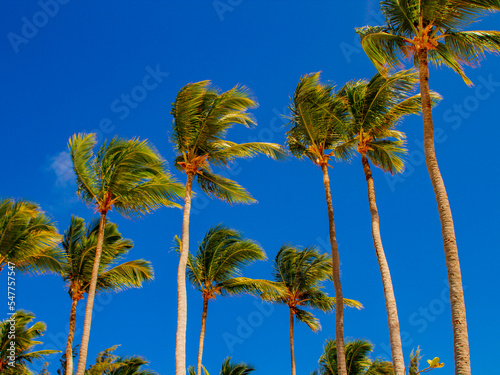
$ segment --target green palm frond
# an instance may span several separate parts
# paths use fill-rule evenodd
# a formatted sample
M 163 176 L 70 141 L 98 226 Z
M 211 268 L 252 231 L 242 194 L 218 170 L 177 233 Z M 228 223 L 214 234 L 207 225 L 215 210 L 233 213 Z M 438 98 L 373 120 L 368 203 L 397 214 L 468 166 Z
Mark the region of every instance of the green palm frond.
M 286 153 L 281 146 L 272 143 L 260 142 L 254 142 L 238 144 L 224 140 L 211 143 L 215 150 L 209 153 L 208 159 L 213 165 L 226 166 L 237 158 L 247 158 L 256 156 L 259 154 L 263 154 L 275 160 L 282 160 L 286 157 Z
M 120 291 L 128 288 L 137 287 L 141 287 L 144 282 L 154 280 L 154 271 L 151 262 L 140 259 L 137 260 L 126 262 L 116 266 L 100 274 L 97 283 L 97 291 Z
M 257 201 L 251 196 L 249 192 L 236 182 L 227 178 L 221 176 L 217 174 L 213 173 L 206 169 L 202 169 L 196 176 L 198 186 L 208 195 L 222 200 L 230 204 L 239 203 L 244 203 L 249 204 Z
M 112 291 L 119 291 L 134 287 L 141 287 L 144 282 L 153 279 L 154 273 L 151 263 L 141 259 L 119 263 L 133 247 L 132 241 L 123 238 L 117 225 L 108 221 L 105 225 L 103 239 L 102 253 L 99 266 L 99 272 L 97 282 L 97 290 L 105 292 Z M 70 225 L 64 235 L 64 239 L 62 243 L 64 258 L 61 264 L 63 271 L 62 276 L 67 283 L 71 293 L 87 293 L 89 288 L 97 243 L 99 220 L 94 220 L 87 226 L 83 219 L 72 215 Z
M 323 281 L 331 279 L 332 269 L 331 257 L 327 254 L 320 254 L 316 248 L 312 247 L 301 249 L 285 243 L 280 249 L 277 254 L 273 263 L 273 275 L 275 282 L 282 285 L 282 289 L 278 294 L 262 293 L 261 298 L 269 302 L 286 304 L 298 320 L 305 323 L 314 331 L 320 330 L 319 321 L 315 318 L 313 314 L 300 307 L 304 307 L 318 309 L 326 312 L 331 311 L 335 308 L 335 299 L 329 296 L 323 289 Z M 361 304 L 356 301 L 344 299 L 346 307 L 351 307 L 362 308 Z
M 343 125 L 348 114 L 344 100 L 336 95 L 333 86 L 320 82 L 320 73 L 318 72 L 301 77 L 297 86 L 289 108 L 291 113 L 289 125 L 291 125 L 287 133 L 287 146 L 291 153 L 298 158 L 307 157 L 315 162 L 324 155 L 326 150 L 334 151 L 341 142 L 342 134 L 339 130 Z M 347 157 L 349 156 L 339 152 L 337 157 Z
M 93 203 L 101 209 L 108 210 L 113 207 L 125 217 L 141 216 L 163 206 L 180 206 L 172 201 L 183 195 L 183 187 L 166 171 L 166 164 L 155 148 L 146 141 L 142 141 L 138 139 L 125 140 L 116 137 L 102 145 L 94 157 L 93 149 L 96 144 L 95 134 L 85 135 L 79 134 L 72 137 L 69 142 L 69 146 L 74 169 L 77 177 L 78 193 L 83 200 L 89 204 Z
M 293 308 L 295 309 L 292 309 L 294 315 L 297 320 L 301 322 L 306 324 L 313 332 L 317 332 L 321 330 L 321 326 L 318 319 L 311 313 L 308 311 L 297 308 Z
M 500 10 L 500 3 L 496 0 L 476 0 L 472 1 L 446 0 L 423 1 L 417 0 L 385 0 L 380 3 L 381 10 L 386 19 L 386 26 L 368 26 L 356 29 L 361 38 L 361 44 L 367 55 L 379 71 L 385 74 L 387 70 L 400 67 L 404 58 L 413 58 L 414 65 L 418 65 L 415 50 L 422 48 L 427 51 L 429 61 L 434 64 L 439 65 L 443 64 L 451 68 L 461 76 L 468 85 L 472 84 L 463 71 L 462 64 L 477 65 L 487 52 L 499 53 L 500 49 L 500 33 L 496 31 L 462 31 L 479 18 L 491 12 Z
M 25 369 L 26 364 L 31 363 L 36 360 L 41 359 L 48 355 L 56 353 L 60 353 L 60 351 L 47 349 L 36 351 L 32 349 L 37 345 L 43 344 L 39 340 L 46 331 L 46 325 L 42 322 L 32 322 L 35 318 L 34 314 L 30 312 L 22 310 L 18 310 L 11 316 L 11 320 L 7 319 L 0 322 L 0 372 L 3 373 L 3 366 L 9 362 L 9 349 L 11 346 L 11 341 L 14 341 L 14 345 L 16 349 L 15 361 L 16 369 L 20 371 Z M 14 321 L 14 325 L 15 337 L 11 337 L 11 321 Z
M 256 261 L 266 259 L 265 253 L 259 245 L 253 241 L 244 238 L 241 232 L 231 229 L 220 224 L 210 228 L 199 245 L 196 253 L 188 255 L 187 272 L 187 278 L 196 288 L 210 298 L 214 298 L 218 295 L 233 295 L 245 293 L 257 295 L 264 293 L 275 294 L 279 293 L 281 285 L 272 281 L 246 278 L 241 276 L 243 268 Z M 180 253 L 180 242 L 178 236 L 174 248 Z
M 358 339 L 345 342 L 345 350 L 347 373 L 350 375 L 394 375 L 393 367 L 391 362 L 385 361 L 378 359 L 372 361 L 368 355 L 373 351 L 373 345 L 366 340 Z M 317 375 L 338 375 L 337 360 L 337 349 L 335 340 L 328 339 L 324 345 L 323 352 L 318 362 L 318 369 L 312 374 Z
M 369 143 L 371 149 L 367 153 L 367 157 L 378 167 L 384 171 L 392 174 L 403 172 L 405 167 L 404 161 L 404 157 L 407 153 L 407 150 L 405 146 L 406 141 L 402 140 L 398 141 L 388 140 L 383 140 L 379 141 L 374 141 Z
M 500 31 L 463 31 L 461 32 L 446 32 L 445 43 L 458 59 L 470 65 L 474 66 L 484 57 L 486 52 L 500 53 Z
M 227 357 L 223 363 L 221 370 L 220 375 L 247 375 L 256 370 L 255 369 L 254 367 L 248 364 L 241 362 L 243 363 L 232 363 L 231 361 L 231 357 Z
M 222 295 L 228 294 L 226 295 L 251 294 L 256 296 L 265 295 L 269 299 L 274 298 L 274 299 L 282 297 L 285 291 L 281 283 L 260 279 L 252 279 L 244 277 L 236 277 L 219 284 L 218 286 L 222 287 L 221 292 Z
M 3 199 L 0 202 L 0 271 L 7 262 L 13 262 L 17 268 L 22 272 L 40 273 L 55 272 L 60 272 L 57 262 L 59 257 L 56 247 L 62 236 L 58 234 L 55 224 L 40 208 L 37 204 L 23 200 Z
M 224 93 L 212 86 L 210 80 L 193 83 L 189 83 L 180 90 L 175 101 L 172 105 L 173 125 L 173 133 L 171 140 L 177 153 L 175 160 L 175 167 L 186 172 L 196 175 L 196 180 L 200 188 L 210 196 L 223 200 L 229 203 L 256 203 L 246 190 L 237 183 L 212 172 L 212 166 L 221 167 L 228 167 L 236 158 L 247 158 L 262 154 L 277 160 L 283 159 L 286 155 L 281 146 L 276 144 L 261 142 L 254 142 L 238 144 L 226 140 L 227 130 L 234 125 L 252 126 L 256 124 L 248 110 L 257 107 L 257 102 L 251 96 L 247 88 L 237 85 Z

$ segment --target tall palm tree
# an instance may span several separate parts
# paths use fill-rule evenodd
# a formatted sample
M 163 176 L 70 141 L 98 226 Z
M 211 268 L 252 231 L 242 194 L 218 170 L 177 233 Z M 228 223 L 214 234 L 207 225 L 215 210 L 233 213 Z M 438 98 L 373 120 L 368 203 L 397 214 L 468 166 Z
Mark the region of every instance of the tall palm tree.
M 220 373 L 220 375 L 247 375 L 256 370 L 254 367 L 248 364 L 243 362 L 239 363 L 235 363 L 231 362 L 231 357 L 229 357 L 224 360 Z M 188 375 L 196 375 L 195 369 L 193 365 L 188 368 Z M 208 371 L 204 368 L 204 375 L 209 375 Z
M 464 298 L 459 259 L 452 214 L 444 183 L 438 166 L 435 150 L 433 131 L 432 102 L 429 87 L 429 62 L 439 65 L 443 64 L 451 68 L 461 76 L 467 84 L 472 84 L 464 73 L 462 64 L 475 65 L 488 52 L 500 52 L 500 31 L 462 31 L 479 17 L 491 11 L 500 11 L 500 0 L 443 0 L 439 1 L 409 0 L 383 0 L 381 4 L 381 10 L 386 19 L 386 25 L 357 29 L 363 48 L 370 59 L 380 71 L 399 66 L 404 58 L 412 56 L 414 64 L 418 67 L 422 105 L 425 160 L 436 198 L 441 225 L 449 285 L 454 339 L 455 365 L 456 374 L 470 374 L 470 356 Z
M 26 364 L 31 364 L 35 360 L 43 359 L 45 356 L 61 352 L 56 350 L 32 350 L 36 345 L 43 344 L 39 340 L 46 330 L 46 325 L 42 322 L 38 322 L 32 323 L 35 318 L 34 314 L 30 312 L 22 310 L 17 310 L 11 317 L 0 322 L 0 373 L 7 375 L 32 375 Z
M 93 156 L 93 149 L 97 143 L 95 134 L 80 134 L 72 136 L 69 142 L 69 147 L 78 186 L 78 194 L 87 204 L 94 204 L 97 211 L 100 215 L 99 227 L 93 267 L 90 281 L 81 346 L 77 371 L 77 375 L 84 375 L 90 331 L 93 305 L 97 282 L 107 214 L 113 207 L 125 217 L 141 216 L 163 206 L 176 206 L 173 200 L 182 195 L 182 187 L 166 171 L 166 166 L 164 161 L 153 147 L 146 142 L 138 139 L 126 140 L 114 138 L 109 142 L 104 142 L 99 149 L 97 155 Z
M 39 272 L 41 273 L 58 271 L 58 262 L 56 248 L 61 239 L 53 222 L 44 213 L 37 204 L 24 200 L 0 199 L 0 272 L 9 262 L 14 264 L 18 271 L 25 272 Z
M 66 349 L 66 374 L 73 374 L 73 341 L 75 330 L 77 306 L 78 302 L 84 298 L 84 294 L 88 293 L 95 254 L 99 225 L 99 220 L 94 220 L 87 226 L 82 218 L 72 216 L 70 226 L 65 232 L 62 244 L 64 259 L 62 263 L 62 276 L 67 284 L 69 294 L 72 301 L 70 316 L 70 323 Z M 119 263 L 133 246 L 132 241 L 122 238 L 116 225 L 108 221 L 105 225 L 103 239 L 102 251 L 96 287 L 96 291 L 104 292 L 109 291 L 118 291 L 133 287 L 141 287 L 143 282 L 153 279 L 153 269 L 150 262 L 141 259 Z
M 389 328 L 392 356 L 396 375 L 405 375 L 405 369 L 396 302 L 389 268 L 383 247 L 380 233 L 378 208 L 376 203 L 374 182 L 369 161 L 384 171 L 392 174 L 402 172 L 404 168 L 403 156 L 407 151 L 405 147 L 405 134 L 394 129 L 405 115 L 421 113 L 420 95 L 411 95 L 418 80 L 417 73 L 410 71 L 402 71 L 384 78 L 380 73 L 375 74 L 369 82 L 365 80 L 352 81 L 348 83 L 339 91 L 339 95 L 344 97 L 350 113 L 349 120 L 345 130 L 349 137 L 343 147 L 354 149 L 360 154 L 368 190 L 368 198 L 371 216 L 373 242 L 382 278 Z M 434 100 L 438 98 L 437 94 L 432 93 Z
M 347 366 L 347 371 L 348 375 L 394 375 L 393 363 L 379 359 L 371 360 L 368 356 L 373 350 L 373 345 L 365 340 L 359 339 L 347 342 L 345 346 L 345 350 Z M 323 353 L 319 360 L 318 369 L 311 373 L 311 375 L 338 375 L 337 354 L 337 348 L 334 340 L 328 339 L 325 344 Z
M 269 294 L 279 291 L 279 287 L 273 282 L 266 280 L 252 279 L 241 276 L 242 268 L 257 260 L 266 260 L 266 255 L 260 245 L 251 240 L 243 238 L 242 233 L 221 225 L 217 225 L 209 229 L 199 245 L 196 254 L 189 254 L 187 265 L 187 277 L 194 287 L 202 293 L 203 305 L 197 367 L 197 374 L 202 375 L 202 359 L 208 306 L 209 300 L 214 300 L 219 296 L 232 296 L 244 293 L 248 293 L 256 295 L 265 292 Z M 176 236 L 176 249 L 179 253 L 181 249 L 181 240 Z
M 262 153 L 274 159 L 282 158 L 284 154 L 278 144 L 255 142 L 238 144 L 225 139 L 227 130 L 235 124 L 239 124 L 249 127 L 256 124 L 247 110 L 258 106 L 244 87 L 236 86 L 230 90 L 222 93 L 211 85 L 210 80 L 187 84 L 179 91 L 175 101 L 172 105 L 173 125 L 173 134 L 171 138 L 178 156 L 175 160 L 175 166 L 186 173 L 186 177 L 182 234 L 182 245 L 177 276 L 178 300 L 176 342 L 176 375 L 186 375 L 185 357 L 187 314 L 187 304 L 185 279 L 189 248 L 189 226 L 193 180 L 196 179 L 199 187 L 209 195 L 230 203 L 251 203 L 255 201 L 247 191 L 236 182 L 212 172 L 212 166 L 227 167 L 234 159 L 252 157 Z
M 290 129 L 287 133 L 287 144 L 293 155 L 299 158 L 308 157 L 312 162 L 321 167 L 328 211 L 329 227 L 329 233 L 333 265 L 332 272 L 336 301 L 336 339 L 339 344 L 339 367 L 341 375 L 346 375 L 345 364 L 343 357 L 344 338 L 343 321 L 343 296 L 340 275 L 340 259 L 335 229 L 335 225 L 328 167 L 331 155 L 342 159 L 348 159 L 350 155 L 343 152 L 346 148 L 338 148 L 342 143 L 343 135 L 339 130 L 343 125 L 348 115 L 344 102 L 335 95 L 333 86 L 320 83 L 320 72 L 301 77 L 294 94 L 290 108 L 291 114 Z
M 335 309 L 335 299 L 324 292 L 322 283 L 327 279 L 331 279 L 332 269 L 331 257 L 326 254 L 320 254 L 315 247 L 309 247 L 302 249 L 288 245 L 283 245 L 276 256 L 273 265 L 273 276 L 275 281 L 282 285 L 282 292 L 277 295 L 262 294 L 263 299 L 276 303 L 286 304 L 289 308 L 290 322 L 290 338 L 291 362 L 292 375 L 296 375 L 294 348 L 294 319 L 307 324 L 309 328 L 315 332 L 321 329 L 320 321 L 311 313 L 303 308 L 309 308 L 318 309 L 326 312 Z M 345 299 L 345 305 L 359 308 L 363 307 L 359 302 Z

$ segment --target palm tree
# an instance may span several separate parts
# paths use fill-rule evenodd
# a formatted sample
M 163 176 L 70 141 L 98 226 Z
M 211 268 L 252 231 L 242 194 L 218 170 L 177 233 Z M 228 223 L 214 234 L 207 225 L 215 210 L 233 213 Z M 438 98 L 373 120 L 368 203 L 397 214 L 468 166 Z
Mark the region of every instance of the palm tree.
M 44 213 L 37 204 L 23 200 L 0 199 L 0 272 L 6 264 L 13 263 L 16 268 L 22 272 L 37 272 L 42 273 L 58 271 L 58 262 L 56 248 L 61 239 L 53 222 Z
M 294 94 L 290 108 L 291 114 L 290 129 L 287 133 L 287 144 L 293 155 L 299 158 L 308 157 L 312 162 L 321 167 L 328 211 L 329 231 L 333 266 L 332 273 L 336 299 L 336 339 L 339 344 L 339 367 L 341 375 L 346 375 L 345 364 L 343 357 L 344 338 L 343 321 L 343 296 L 340 275 L 340 262 L 335 227 L 332 198 L 328 171 L 329 161 L 332 155 L 341 159 L 348 159 L 350 155 L 343 152 L 346 148 L 338 148 L 343 139 L 343 135 L 338 129 L 343 126 L 348 114 L 344 102 L 335 95 L 333 86 L 320 83 L 320 72 L 301 77 Z
M 365 340 L 359 339 L 350 341 L 345 344 L 345 351 L 347 366 L 347 371 L 348 375 L 394 375 L 393 363 L 379 359 L 371 360 L 368 356 L 373 350 L 373 345 Z M 311 373 L 311 375 L 338 375 L 337 356 L 337 348 L 334 340 L 328 339 L 325 344 L 323 353 L 319 360 L 318 369 Z
M 381 10 L 386 19 L 386 26 L 368 27 L 356 30 L 361 37 L 362 46 L 370 59 L 380 71 L 399 66 L 404 57 L 413 57 L 414 64 L 418 67 L 422 105 L 425 160 L 436 198 L 441 225 L 450 293 L 454 341 L 455 363 L 456 374 L 470 374 L 470 358 L 465 307 L 459 260 L 452 214 L 444 183 L 437 163 L 433 134 L 432 101 L 429 88 L 429 62 L 439 65 L 443 64 L 451 68 L 461 76 L 467 84 L 472 84 L 463 71 L 462 64 L 475 65 L 488 52 L 500 52 L 500 31 L 460 31 L 490 11 L 500 10 L 500 0 L 451 0 L 433 1 L 411 0 L 383 0 L 381 4 Z
M 242 233 L 221 225 L 217 225 L 209 229 L 199 246 L 195 255 L 189 254 L 187 265 L 187 277 L 194 287 L 202 293 L 203 305 L 197 367 L 197 374 L 201 375 L 203 349 L 208 306 L 209 300 L 215 300 L 219 295 L 230 296 L 246 293 L 257 295 L 264 292 L 271 294 L 279 289 L 276 283 L 266 280 L 256 280 L 240 276 L 242 268 L 257 260 L 265 260 L 266 256 L 261 247 L 252 240 L 244 239 Z M 176 251 L 180 252 L 182 246 L 180 239 L 176 236 Z
M 307 324 L 310 329 L 317 333 L 321 328 L 319 321 L 312 313 L 304 309 L 304 307 L 318 309 L 326 312 L 335 309 L 335 298 L 330 297 L 323 290 L 322 282 L 327 279 L 331 279 L 332 269 L 331 258 L 326 254 L 320 254 L 314 246 L 301 249 L 288 245 L 283 245 L 276 256 L 273 265 L 273 275 L 276 282 L 282 285 L 282 292 L 278 295 L 261 294 L 263 299 L 276 303 L 286 304 L 289 308 L 290 322 L 289 332 L 290 336 L 291 361 L 292 375 L 296 375 L 294 348 L 294 319 Z M 356 301 L 345 299 L 345 305 L 361 308 L 361 304 Z
M 345 130 L 350 139 L 342 146 L 347 148 L 356 149 L 360 154 L 368 189 L 368 195 L 371 217 L 373 242 L 382 278 L 389 328 L 392 356 L 396 375 L 405 375 L 405 369 L 396 302 L 389 267 L 384 251 L 380 233 L 378 208 L 376 203 L 374 182 L 369 161 L 384 171 L 392 174 L 402 172 L 404 168 L 404 162 L 402 158 L 407 151 L 405 147 L 405 134 L 395 129 L 402 117 L 411 114 L 418 114 L 421 110 L 420 95 L 410 95 L 418 81 L 417 73 L 410 71 L 402 71 L 384 78 L 380 73 L 375 74 L 369 82 L 365 80 L 352 81 L 348 83 L 339 91 L 339 95 L 343 96 L 349 109 L 350 117 Z M 434 98 L 437 99 L 437 95 L 433 93 Z
M 138 356 L 122 357 L 112 354 L 118 346 L 118 344 L 99 353 L 96 359 L 96 363 L 86 370 L 85 375 L 100 375 L 104 374 L 109 375 L 158 375 L 156 372 L 148 370 L 142 369 L 142 367 L 147 365 L 149 362 Z
M 182 186 L 176 183 L 170 175 L 166 172 L 165 163 L 155 149 L 145 141 L 137 139 L 127 140 L 116 138 L 102 144 L 96 156 L 93 155 L 93 149 L 97 142 L 95 134 L 79 134 L 72 137 L 69 142 L 69 147 L 78 186 L 78 194 L 86 203 L 96 205 L 95 209 L 100 213 L 100 217 L 95 256 L 90 282 L 78 366 L 77 375 L 84 375 L 91 324 L 92 311 L 98 276 L 107 214 L 113 207 L 125 217 L 141 216 L 163 206 L 176 206 L 173 200 L 182 195 Z
M 235 363 L 231 362 L 231 357 L 227 357 L 223 363 L 220 373 L 220 375 L 247 375 L 256 370 L 254 367 L 243 362 L 239 363 Z M 195 369 L 193 365 L 188 368 L 188 375 L 196 375 Z M 204 368 L 204 375 L 209 375 L 208 371 Z
M 269 143 L 255 142 L 239 144 L 225 140 L 227 130 L 234 124 L 240 124 L 248 127 L 256 124 L 247 110 L 258 106 L 244 87 L 236 86 L 226 92 L 220 93 L 218 89 L 211 87 L 210 80 L 187 84 L 181 89 L 172 105 L 173 125 L 173 134 L 171 138 L 178 156 L 175 160 L 175 166 L 186 173 L 186 178 L 182 232 L 182 245 L 177 276 L 178 300 L 176 342 L 176 375 L 186 375 L 185 356 L 187 316 L 187 303 L 185 277 L 189 250 L 189 225 L 193 179 L 197 180 L 198 186 L 209 195 L 230 203 L 251 203 L 255 201 L 247 191 L 236 182 L 213 173 L 210 166 L 227 167 L 235 158 L 247 158 L 262 153 L 274 159 L 282 158 L 284 154 L 279 145 Z
M 39 339 L 46 330 L 46 325 L 42 322 L 36 322 L 31 324 L 35 317 L 33 313 L 23 310 L 19 310 L 11 315 L 11 317 L 0 322 L 0 373 L 7 375 L 32 375 L 27 366 L 27 364 L 43 358 L 48 355 L 61 352 L 56 350 L 32 350 L 36 345 L 43 344 Z
M 70 226 L 65 232 L 62 244 L 64 259 L 62 263 L 62 275 L 67 285 L 69 294 L 72 300 L 69 331 L 66 349 L 66 374 L 73 374 L 73 341 L 75 330 L 77 306 L 79 300 L 84 299 L 84 294 L 88 293 L 95 254 L 99 225 L 99 220 L 94 220 L 87 226 L 82 218 L 72 216 Z M 132 241 L 122 238 L 115 223 L 106 222 L 104 230 L 102 251 L 97 281 L 96 290 L 101 292 L 112 291 L 118 291 L 133 287 L 141 287 L 143 282 L 153 279 L 153 270 L 150 262 L 141 259 L 122 263 L 118 263 L 133 246 Z

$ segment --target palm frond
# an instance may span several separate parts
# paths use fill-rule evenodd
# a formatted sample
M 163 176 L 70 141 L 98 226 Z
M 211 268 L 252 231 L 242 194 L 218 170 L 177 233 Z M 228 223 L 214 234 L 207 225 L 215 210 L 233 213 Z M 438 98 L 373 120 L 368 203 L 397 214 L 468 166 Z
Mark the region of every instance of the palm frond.
M 72 136 L 69 141 L 68 145 L 78 188 L 77 194 L 88 204 L 98 201 L 98 180 L 95 169 L 92 166 L 95 159 L 93 152 L 93 148 L 97 143 L 97 139 L 95 134 L 84 134 L 80 133 Z
M 122 263 L 99 274 L 97 285 L 97 291 L 120 291 L 128 288 L 137 287 L 141 287 L 143 283 L 154 279 L 154 271 L 151 262 L 140 259 Z
M 202 169 L 200 173 L 196 175 L 197 182 L 200 188 L 208 195 L 220 199 L 229 203 L 229 204 L 240 203 L 254 203 L 257 201 L 240 185 L 234 181 L 213 173 L 206 169 Z

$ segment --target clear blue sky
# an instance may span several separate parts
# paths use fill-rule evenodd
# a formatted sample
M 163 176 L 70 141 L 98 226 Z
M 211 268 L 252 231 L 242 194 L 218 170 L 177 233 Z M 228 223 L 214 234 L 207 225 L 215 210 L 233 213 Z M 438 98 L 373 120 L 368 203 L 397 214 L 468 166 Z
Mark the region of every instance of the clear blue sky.
M 225 91 L 238 83 L 248 86 L 259 101 L 257 129 L 233 129 L 228 135 L 237 141 L 254 140 L 284 143 L 283 113 L 301 75 L 321 70 L 323 78 L 341 85 L 351 79 L 370 78 L 376 71 L 361 50 L 354 27 L 381 24 L 377 1 L 258 1 L 254 0 L 81 2 L 44 0 L 0 3 L 0 119 L 1 123 L 0 172 L 2 180 L 0 196 L 34 200 L 65 230 L 73 213 L 90 220 L 94 211 L 78 200 L 67 155 L 67 139 L 76 132 L 100 131 L 100 138 L 116 136 L 148 138 L 171 164 L 173 158 L 170 107 L 179 89 L 187 83 L 208 79 Z M 454 214 L 465 292 L 473 372 L 477 374 L 492 374 L 498 367 L 495 354 L 499 312 L 497 268 L 499 258 L 498 233 L 499 185 L 497 141 L 500 135 L 497 112 L 500 95 L 499 57 L 489 56 L 478 69 L 466 69 L 476 87 L 467 87 L 459 77 L 446 68 L 432 69 L 430 86 L 445 97 L 434 113 L 438 158 Z M 414 116 L 401 125 L 407 133 L 410 153 L 406 173 L 394 179 L 374 171 L 383 242 L 391 270 L 398 304 L 405 358 L 420 344 L 425 360 L 438 355 L 446 365 L 435 374 L 453 375 L 452 333 L 442 241 L 435 200 L 423 159 L 421 118 Z M 114 212 L 108 216 L 135 245 L 128 259 L 144 258 L 153 262 L 156 279 L 141 289 L 97 297 L 87 363 L 93 363 L 98 352 L 119 343 L 119 355 L 142 355 L 150 361 L 150 368 L 161 374 L 173 374 L 176 318 L 176 285 L 177 255 L 170 250 L 173 237 L 181 232 L 181 210 L 165 208 L 141 220 L 127 221 Z M 316 245 L 328 252 L 327 214 L 320 169 L 308 161 L 289 160 L 279 163 L 263 158 L 239 162 L 228 175 L 250 190 L 259 203 L 232 207 L 200 196 L 194 201 L 191 223 L 192 250 L 210 226 L 222 223 L 239 230 L 262 245 L 271 260 L 285 241 L 300 246 Z M 344 296 L 362 301 L 365 309 L 345 311 L 345 335 L 350 338 L 365 338 L 375 344 L 374 356 L 390 358 L 387 322 L 381 282 L 372 242 L 365 181 L 359 158 L 348 164 L 337 164 L 330 170 L 341 262 Z M 216 375 L 225 356 L 255 365 L 258 374 L 287 374 L 290 368 L 287 308 L 280 306 L 269 307 L 248 296 L 214 301 L 209 306 L 204 362 L 209 371 Z M 48 324 L 44 348 L 64 350 L 71 302 L 58 276 L 18 276 L 17 304 Z M 334 315 L 318 314 L 324 329 L 317 335 L 299 323 L 295 333 L 297 372 L 306 375 L 314 369 L 326 339 L 334 336 Z M 202 303 L 200 294 L 189 287 L 187 364 L 196 363 Z M 245 273 L 251 277 L 270 277 L 271 261 L 250 266 Z M 500 15 L 489 16 L 474 29 L 500 29 Z M 77 329 L 82 332 L 84 301 L 80 302 Z M 59 355 L 53 355 L 49 369 L 54 374 L 59 365 Z M 175 171 L 181 181 L 186 177 Z

